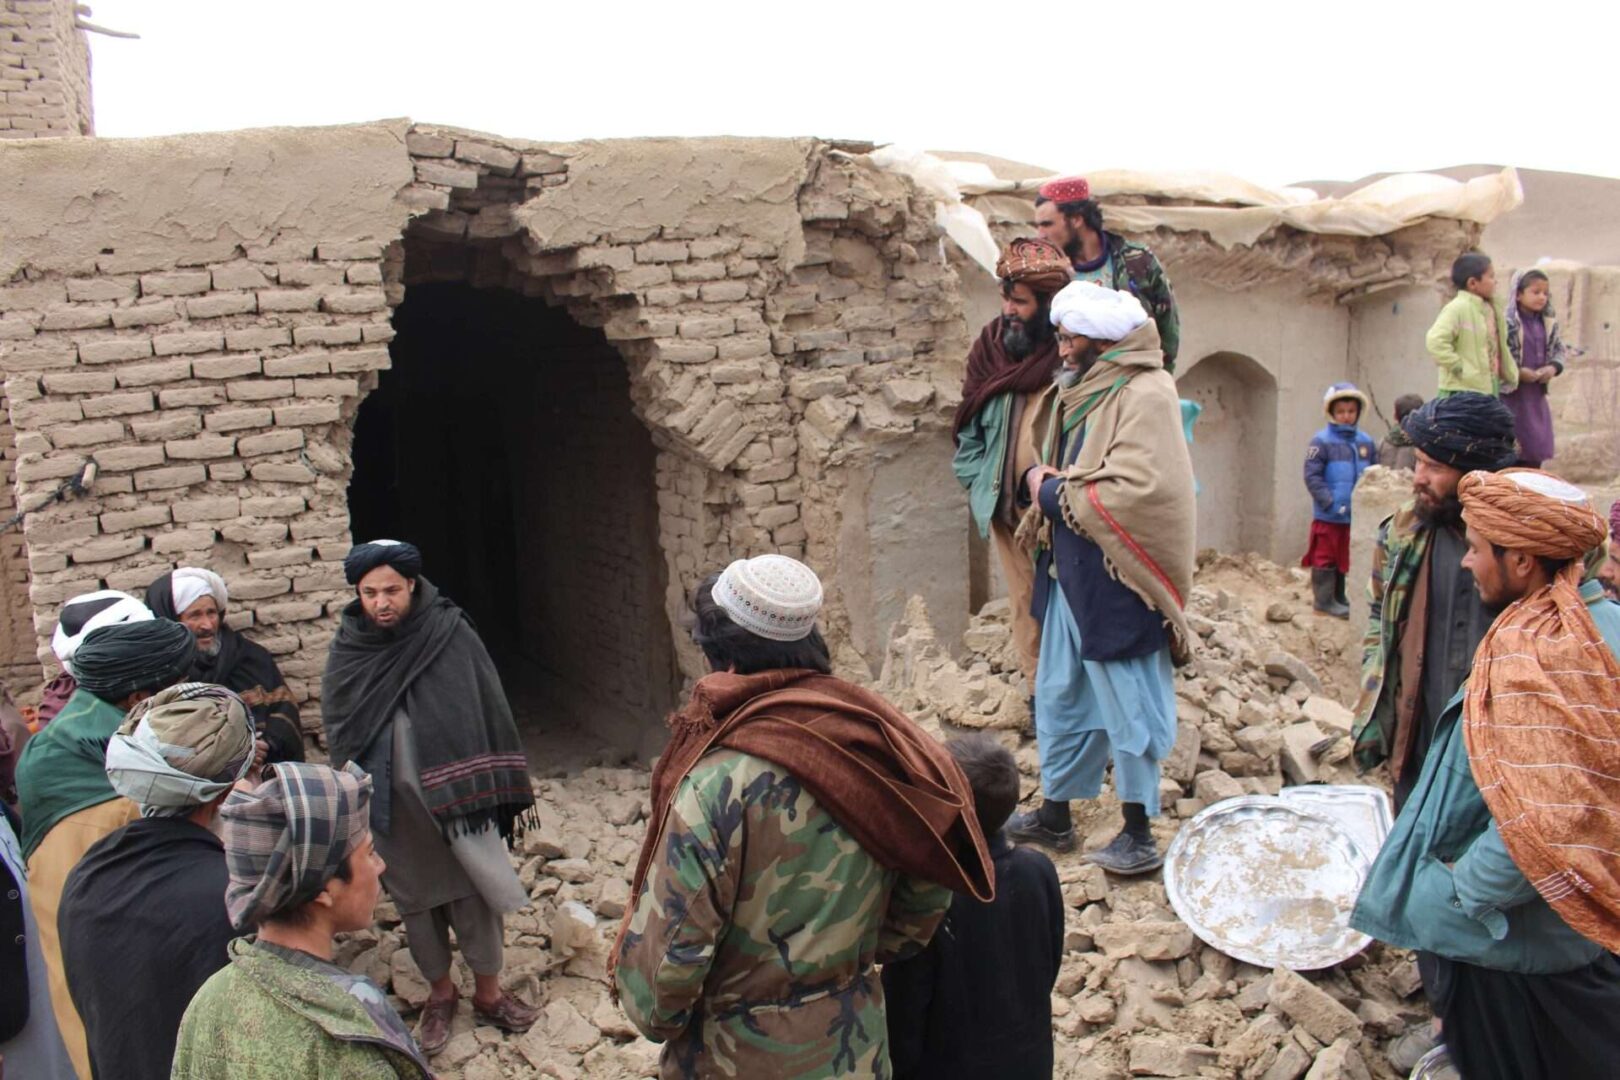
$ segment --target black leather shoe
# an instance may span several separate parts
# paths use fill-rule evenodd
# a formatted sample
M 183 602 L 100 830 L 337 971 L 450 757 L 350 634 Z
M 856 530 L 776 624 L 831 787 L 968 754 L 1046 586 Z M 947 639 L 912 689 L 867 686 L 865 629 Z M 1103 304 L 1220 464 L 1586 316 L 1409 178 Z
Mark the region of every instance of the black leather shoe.
M 1015 843 L 1035 844 L 1060 853 L 1073 851 L 1076 845 L 1073 827 L 1063 831 L 1050 829 L 1039 821 L 1038 814 L 1033 812 L 1015 814 L 1004 826 L 1005 834 Z
M 1122 831 L 1104 848 L 1083 855 L 1082 860 L 1102 867 L 1105 871 L 1124 876 L 1132 876 L 1149 872 L 1162 866 L 1163 858 L 1152 839 L 1140 840 Z

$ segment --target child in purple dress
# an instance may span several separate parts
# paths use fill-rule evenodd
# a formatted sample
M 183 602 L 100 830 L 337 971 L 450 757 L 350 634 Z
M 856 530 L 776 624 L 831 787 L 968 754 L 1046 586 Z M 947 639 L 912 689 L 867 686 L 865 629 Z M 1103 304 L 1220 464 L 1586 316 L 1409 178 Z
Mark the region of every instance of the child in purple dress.
M 1514 274 L 1511 287 L 1514 299 L 1507 310 L 1508 346 L 1521 371 L 1518 389 L 1502 395 L 1502 400 L 1514 414 L 1520 449 L 1520 464 L 1536 469 L 1554 456 L 1554 433 L 1548 398 L 1548 382 L 1564 372 L 1565 351 L 1550 301 L 1549 279 L 1543 271 L 1532 269 Z

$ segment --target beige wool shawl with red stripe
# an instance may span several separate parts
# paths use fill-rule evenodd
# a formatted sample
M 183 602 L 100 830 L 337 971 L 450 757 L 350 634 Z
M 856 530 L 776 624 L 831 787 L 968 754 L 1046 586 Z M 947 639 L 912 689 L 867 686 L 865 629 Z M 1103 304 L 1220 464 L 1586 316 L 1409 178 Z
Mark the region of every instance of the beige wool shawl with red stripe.
M 1180 665 L 1191 657 L 1192 639 L 1183 612 L 1193 583 L 1196 555 L 1196 506 L 1192 464 L 1183 431 L 1178 393 L 1174 378 L 1164 370 L 1157 329 L 1151 320 L 1106 352 L 1071 389 L 1047 391 L 1040 400 L 1036 432 L 1037 446 L 1056 446 L 1055 431 L 1062 419 L 1084 413 L 1085 437 L 1077 458 L 1064 474 L 1061 503 L 1066 525 L 1100 546 L 1111 572 L 1166 620 L 1174 660 Z M 1019 536 L 1033 539 L 1040 511 L 1034 507 Z

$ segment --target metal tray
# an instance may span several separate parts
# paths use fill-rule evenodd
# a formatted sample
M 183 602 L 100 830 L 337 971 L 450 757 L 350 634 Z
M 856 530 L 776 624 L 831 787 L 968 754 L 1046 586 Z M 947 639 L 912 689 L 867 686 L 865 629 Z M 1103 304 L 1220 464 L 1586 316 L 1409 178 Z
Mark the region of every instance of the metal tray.
M 1372 939 L 1348 927 L 1349 914 L 1372 861 L 1337 821 L 1267 795 L 1230 798 L 1203 810 L 1182 828 L 1168 850 L 1164 873 L 1165 888 L 1174 911 L 1202 941 L 1235 958 L 1259 966 L 1311 971 L 1340 963 L 1365 948 Z
M 1328 785 L 1315 784 L 1283 788 L 1278 797 L 1285 802 L 1336 821 L 1349 833 L 1363 853 L 1374 860 L 1393 826 L 1393 814 L 1389 796 L 1379 788 L 1362 785 Z

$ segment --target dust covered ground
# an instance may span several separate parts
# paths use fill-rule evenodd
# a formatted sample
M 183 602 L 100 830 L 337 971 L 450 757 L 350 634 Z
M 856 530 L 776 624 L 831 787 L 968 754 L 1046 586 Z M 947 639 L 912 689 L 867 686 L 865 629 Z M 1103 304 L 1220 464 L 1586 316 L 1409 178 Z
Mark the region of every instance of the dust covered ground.
M 1134 880 L 1112 877 L 1070 854 L 1055 858 L 1068 907 L 1064 961 L 1053 998 L 1058 1077 L 1085 1080 L 1146 1076 L 1279 1080 L 1393 1077 L 1382 1052 L 1389 1039 L 1429 1016 L 1410 954 L 1376 945 L 1336 969 L 1300 975 L 1242 964 L 1204 945 L 1174 916 L 1158 874 Z M 524 836 L 514 859 L 534 906 L 507 918 L 507 985 L 542 1008 L 542 1018 L 527 1035 L 511 1036 L 471 1022 L 471 973 L 457 960 L 463 995 L 450 1044 L 432 1063 L 447 1080 L 540 1077 L 610 1080 L 656 1076 L 659 1048 L 638 1036 L 609 998 L 603 957 L 629 898 L 628 883 L 648 811 L 648 773 L 587 733 L 564 729 L 531 737 L 541 824 Z M 1165 766 L 1164 813 L 1153 825 L 1162 848 L 1201 807 L 1229 795 L 1276 792 L 1285 782 L 1366 782 L 1349 767 L 1348 709 L 1354 684 L 1347 623 L 1311 614 L 1305 574 L 1251 557 L 1205 556 L 1189 607 L 1204 647 L 1177 677 L 1178 740 Z M 969 626 L 960 661 L 935 638 L 919 601 L 893 636 L 879 689 L 941 737 L 963 729 L 990 729 L 1015 751 L 1030 798 L 1038 798 L 1038 771 L 1022 676 L 1014 673 L 1005 604 L 991 604 Z M 375 927 L 345 939 L 338 959 L 387 988 L 412 1023 L 428 991 L 406 949 L 397 915 L 385 901 Z M 1118 804 L 1107 790 L 1095 804 L 1078 805 L 1076 824 L 1087 848 L 1106 842 L 1119 827 Z

